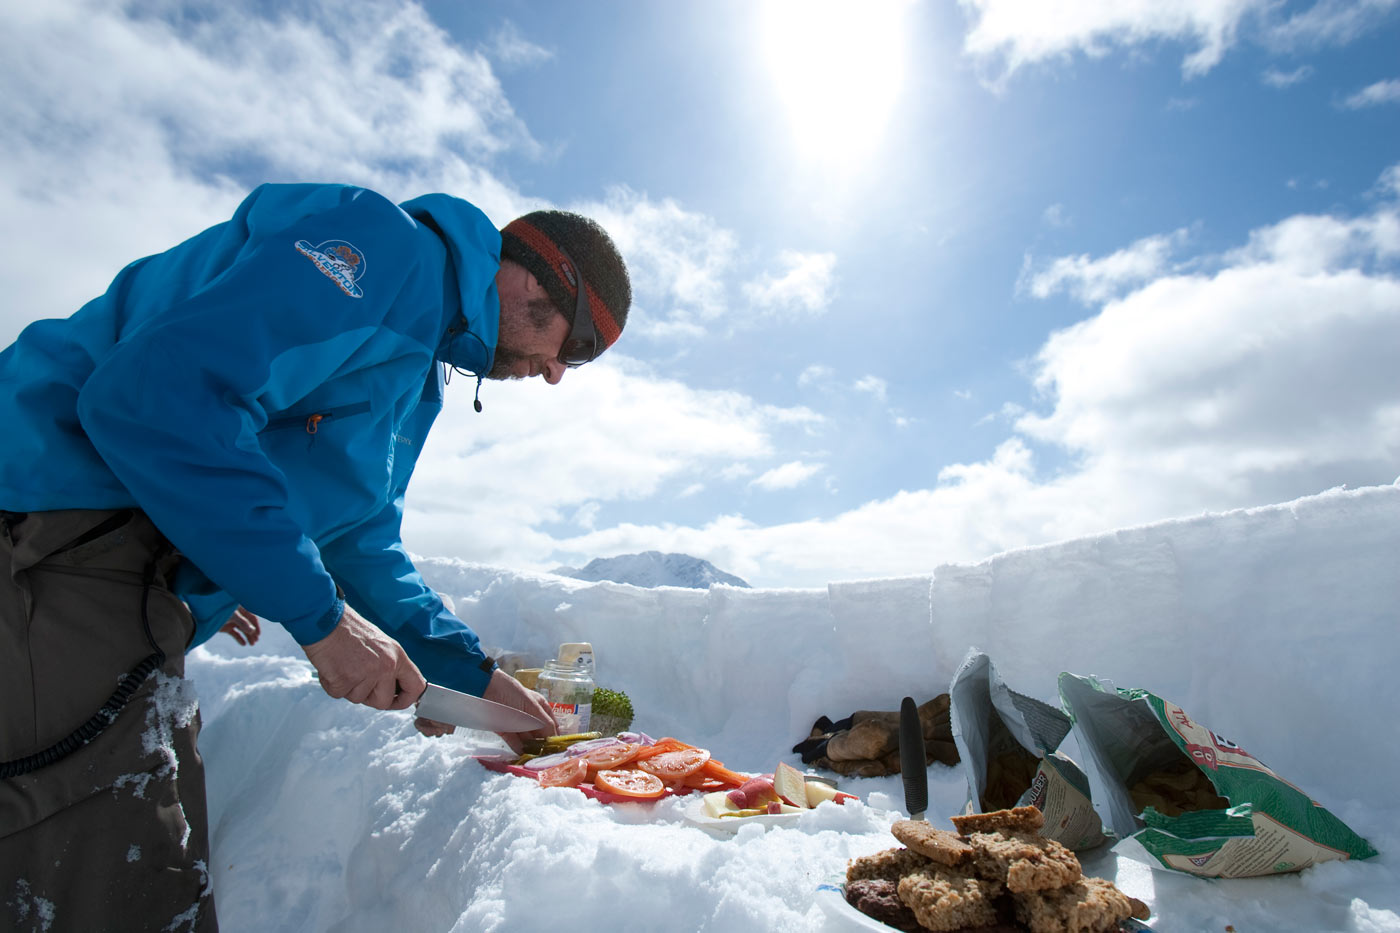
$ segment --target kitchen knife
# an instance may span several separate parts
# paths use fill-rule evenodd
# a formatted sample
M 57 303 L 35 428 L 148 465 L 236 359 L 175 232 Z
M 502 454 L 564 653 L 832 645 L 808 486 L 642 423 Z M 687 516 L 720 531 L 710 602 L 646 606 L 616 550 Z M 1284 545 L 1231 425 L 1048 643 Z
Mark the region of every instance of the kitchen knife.
M 905 795 L 906 810 L 912 820 L 925 820 L 928 796 L 927 765 L 922 725 L 919 718 L 917 705 L 912 697 L 905 697 L 901 705 L 899 727 L 899 749 L 901 774 Z
M 429 683 L 417 703 L 416 714 L 420 717 L 467 728 L 500 733 L 517 733 L 549 728 L 552 724 L 522 710 Z

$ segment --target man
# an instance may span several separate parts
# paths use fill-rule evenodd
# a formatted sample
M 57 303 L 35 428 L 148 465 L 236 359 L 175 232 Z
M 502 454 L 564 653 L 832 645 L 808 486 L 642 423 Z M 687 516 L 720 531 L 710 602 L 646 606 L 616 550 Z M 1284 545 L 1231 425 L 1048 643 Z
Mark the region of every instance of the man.
M 216 929 L 207 871 L 208 847 L 197 710 L 181 679 L 184 653 L 232 621 L 262 617 L 283 625 L 303 648 L 327 693 L 379 709 L 407 709 L 431 681 L 550 717 L 542 700 L 498 669 L 412 566 L 399 539 L 404 491 L 427 432 L 441 406 L 446 367 L 492 379 L 541 377 L 552 384 L 617 341 L 632 298 L 626 268 L 608 234 L 588 219 L 558 211 L 533 212 L 498 231 L 476 207 L 441 194 L 396 205 L 369 191 L 346 186 L 268 185 L 253 191 L 230 220 L 121 271 L 107 292 L 67 319 L 33 323 L 0 357 L 0 561 L 0 929 Z M 451 728 L 419 719 L 419 731 L 436 736 Z

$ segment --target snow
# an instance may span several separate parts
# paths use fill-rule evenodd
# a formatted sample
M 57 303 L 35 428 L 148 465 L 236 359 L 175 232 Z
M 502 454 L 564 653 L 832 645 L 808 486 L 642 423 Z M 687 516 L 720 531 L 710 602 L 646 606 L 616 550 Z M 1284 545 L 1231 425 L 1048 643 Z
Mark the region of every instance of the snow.
M 1292 875 L 1214 882 L 1153 869 L 1104 849 L 1082 855 L 1087 873 L 1107 877 L 1151 906 L 1156 931 L 1400 931 L 1400 806 L 1393 789 L 1400 763 L 1394 715 L 1400 704 L 1400 485 L 1330 492 L 1281 505 L 1154 524 L 934 569 L 930 576 L 832 583 L 826 589 L 638 588 L 431 559 L 420 565 L 492 651 L 539 663 L 562 642 L 591 641 L 600 685 L 626 690 L 639 713 L 635 727 L 702 745 L 737 770 L 771 771 L 822 714 L 838 719 L 856 709 L 896 709 L 905 694 L 922 701 L 945 690 L 959 661 L 973 645 L 988 653 L 1011 688 L 1057 704 L 1056 677 L 1063 669 L 1151 690 L 1253 753 L 1367 838 L 1382 854 L 1370 860 L 1325 863 Z M 191 654 L 188 669 L 201 697 L 211 820 L 213 885 L 224 929 L 370 931 L 405 925 L 420 931 L 638 930 L 811 931 L 846 929 L 815 903 L 816 886 L 853 857 L 893 846 L 887 827 L 903 813 L 899 777 L 841 780 L 866 803 L 822 806 L 787 828 L 742 827 L 732 836 L 713 836 L 687 821 L 684 799 L 620 806 L 602 806 L 567 788 L 548 789 L 482 768 L 470 754 L 502 743 L 482 732 L 429 741 L 415 733 L 406 714 L 370 711 L 323 695 L 301 653 L 280 628 L 270 625 L 252 650 L 222 637 Z M 930 820 L 961 811 L 967 789 L 961 771 L 935 764 L 930 769 Z M 1079 758 L 1073 733 L 1062 750 Z
M 632 584 L 640 587 L 676 586 L 707 589 L 717 583 L 747 588 L 749 584 L 740 578 L 720 570 L 708 561 L 685 554 L 663 553 L 654 550 L 606 558 L 596 558 L 580 569 L 565 567 L 555 568 L 552 573 L 592 582 L 607 581 Z

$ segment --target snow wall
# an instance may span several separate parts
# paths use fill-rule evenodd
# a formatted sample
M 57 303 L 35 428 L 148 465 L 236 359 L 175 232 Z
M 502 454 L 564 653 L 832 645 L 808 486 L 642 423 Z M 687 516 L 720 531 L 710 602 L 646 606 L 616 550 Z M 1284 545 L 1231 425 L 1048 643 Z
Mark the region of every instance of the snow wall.
M 1400 711 L 1400 485 L 1328 493 L 1281 505 L 1166 522 L 1001 554 L 980 563 L 938 566 L 930 576 L 832 583 L 824 590 L 642 588 L 518 574 L 445 560 L 420 560 L 424 574 L 495 654 L 506 650 L 538 665 L 563 641 L 591 641 L 598 662 L 598 684 L 624 689 L 633 699 L 640 729 L 708 745 L 740 767 L 771 769 L 824 713 L 836 720 L 858 709 L 896 710 L 905 694 L 920 702 L 947 690 L 952 674 L 972 645 L 988 653 L 1012 689 L 1058 704 L 1057 677 L 1061 671 L 1098 675 L 1121 687 L 1143 687 L 1171 701 L 1305 788 L 1335 784 L 1337 761 L 1355 763 L 1348 780 L 1353 796 L 1376 803 L 1390 800 L 1400 759 L 1394 740 L 1360 734 L 1353 724 L 1372 720 L 1375 708 Z

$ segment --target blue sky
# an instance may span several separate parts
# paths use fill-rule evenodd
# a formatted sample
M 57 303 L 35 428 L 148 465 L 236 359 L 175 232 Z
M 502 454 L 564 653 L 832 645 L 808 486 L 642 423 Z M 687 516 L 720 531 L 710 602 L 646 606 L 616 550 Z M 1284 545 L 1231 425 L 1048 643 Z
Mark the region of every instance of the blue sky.
M 438 189 L 471 199 L 499 222 L 545 204 L 592 213 L 614 233 L 633 271 L 637 304 L 621 344 L 559 385 L 489 385 L 477 416 L 457 383 L 411 489 L 404 536 L 411 550 L 530 569 L 649 549 L 694 553 L 761 586 L 813 586 L 837 579 L 928 573 L 939 564 L 1175 516 L 1280 502 L 1336 486 L 1392 483 L 1400 473 L 1400 58 L 1400 2 L 1228 0 L 1050 4 L 1028 0 L 862 3 L 428 2 L 8 4 L 0 49 L 1 342 L 34 319 L 66 315 L 103 288 L 120 266 L 222 219 L 250 187 L 265 181 L 316 180 L 362 183 L 399 199 Z

